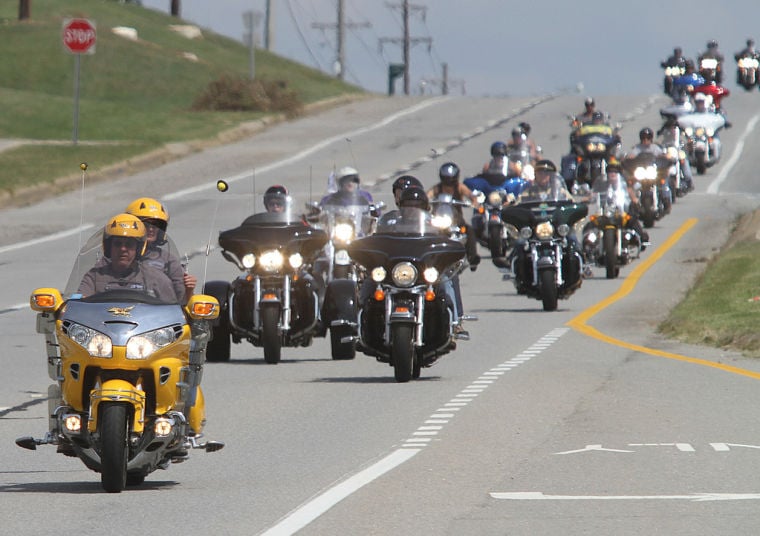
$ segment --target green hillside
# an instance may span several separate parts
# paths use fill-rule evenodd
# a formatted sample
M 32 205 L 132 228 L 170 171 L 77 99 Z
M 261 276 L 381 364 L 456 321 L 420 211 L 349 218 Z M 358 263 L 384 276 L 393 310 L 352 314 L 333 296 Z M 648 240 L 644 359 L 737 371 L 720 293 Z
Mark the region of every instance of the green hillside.
M 189 39 L 170 29 L 169 25 L 188 24 L 171 16 L 132 4 L 123 4 L 113 0 L 33 0 L 30 20 L 18 21 L 18 0 L 0 2 L 0 99 L 4 108 L 0 118 L 0 138 L 21 138 L 33 140 L 59 140 L 61 144 L 29 145 L 0 153 L 0 190 L 11 191 L 75 172 L 80 161 L 87 161 L 94 172 L 118 160 L 148 151 L 168 142 L 209 138 L 240 123 L 261 117 L 263 112 L 195 112 L 190 110 L 192 103 L 210 82 L 224 75 L 244 77 L 248 75 L 248 50 L 240 43 L 204 30 L 201 39 Z M 320 72 L 261 50 L 256 50 L 256 79 L 286 82 L 304 104 L 347 93 L 360 93 L 361 89 L 343 83 Z M 72 144 L 73 128 L 75 56 L 64 50 L 61 34 L 63 19 L 74 17 L 86 18 L 95 22 L 97 29 L 96 54 L 81 56 L 80 92 L 77 145 Z M 118 26 L 134 28 L 139 36 L 137 42 L 118 36 L 111 29 Z M 94 145 L 90 142 L 112 142 Z

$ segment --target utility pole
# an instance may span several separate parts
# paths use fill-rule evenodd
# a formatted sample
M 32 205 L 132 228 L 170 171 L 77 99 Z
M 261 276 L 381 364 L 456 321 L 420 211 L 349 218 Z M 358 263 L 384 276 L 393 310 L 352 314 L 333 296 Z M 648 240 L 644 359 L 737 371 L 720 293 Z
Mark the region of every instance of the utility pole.
M 368 28 L 372 26 L 369 22 L 355 23 L 346 23 L 344 20 L 344 4 L 345 0 L 337 0 L 337 23 L 312 23 L 311 27 L 324 30 L 336 28 L 337 47 L 336 60 L 334 66 L 336 77 L 341 80 L 344 80 L 345 74 L 345 28 Z
M 442 95 L 448 95 L 450 87 L 457 86 L 461 88 L 461 94 L 465 95 L 465 82 L 461 79 L 450 79 L 448 75 L 448 63 L 442 63 L 442 78 L 425 78 L 421 81 L 421 85 L 423 88 L 428 85 L 440 87 Z
M 383 43 L 388 42 L 396 44 L 401 43 L 402 47 L 404 72 L 403 76 L 404 82 L 404 92 L 406 96 L 410 94 L 410 46 L 422 42 L 427 43 L 429 48 L 432 44 L 432 38 L 428 37 L 422 38 L 414 38 L 410 37 L 409 21 L 410 11 L 417 11 L 422 12 L 423 21 L 427 7 L 419 5 L 411 5 L 408 0 L 403 0 L 402 4 L 394 4 L 386 3 L 387 6 L 393 8 L 401 8 L 403 21 L 403 38 L 380 38 L 379 42 L 381 47 Z
M 247 31 L 244 35 L 244 41 L 247 45 L 249 49 L 249 80 L 255 80 L 255 41 L 256 29 L 261 19 L 261 13 L 258 11 L 250 10 L 243 13 L 243 20 Z
M 273 13 L 272 0 L 266 0 L 265 7 L 265 32 L 264 47 L 267 51 L 271 51 L 274 44 L 274 20 Z

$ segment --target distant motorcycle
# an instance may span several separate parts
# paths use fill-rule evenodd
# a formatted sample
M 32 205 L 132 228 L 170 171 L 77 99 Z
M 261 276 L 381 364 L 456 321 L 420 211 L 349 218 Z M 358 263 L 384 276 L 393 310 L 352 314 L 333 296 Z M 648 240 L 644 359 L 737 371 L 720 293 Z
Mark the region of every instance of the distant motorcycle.
M 681 76 L 685 73 L 685 69 L 684 65 L 669 65 L 663 61 L 661 65 L 664 70 L 663 89 L 665 94 L 672 96 L 674 84 L 674 79 L 675 79 Z
M 587 215 L 588 205 L 571 201 L 548 201 L 532 201 L 504 208 L 501 215 L 504 222 L 518 228 L 521 241 L 516 244 L 512 258 L 512 271 L 517 292 L 542 301 L 543 310 L 552 311 L 557 309 L 558 299 L 568 299 L 582 284 L 582 261 L 581 252 L 571 245 L 569 236 L 575 224 Z
M 618 156 L 621 148 L 620 139 L 616 129 L 608 124 L 594 124 L 584 123 L 576 128 L 572 137 L 575 157 L 575 161 L 561 171 L 569 189 L 577 182 L 591 185 L 597 178 L 605 173 L 607 161 L 614 156 Z
M 758 68 L 760 64 L 757 57 L 751 56 L 746 56 L 737 58 L 737 84 L 745 88 L 745 90 L 749 91 L 753 89 L 755 85 L 758 85 Z
M 660 219 L 671 211 L 672 199 L 672 194 L 669 187 L 668 176 L 669 165 L 667 157 L 658 157 L 646 151 L 633 158 L 626 159 L 622 162 L 628 179 L 635 181 L 640 203 L 640 218 L 644 227 L 651 228 L 656 220 Z
M 678 124 L 683 129 L 688 138 L 686 149 L 691 164 L 696 167 L 697 173 L 701 175 L 705 173 L 708 167 L 715 165 L 721 158 L 721 143 L 718 132 L 725 126 L 725 119 L 721 114 L 709 112 L 704 113 L 695 113 L 683 115 L 678 118 Z
M 421 209 L 406 207 L 392 225 L 379 226 L 375 234 L 356 240 L 349 245 L 349 255 L 364 267 L 369 275 L 360 298 L 357 349 L 394 368 L 396 382 L 406 382 L 419 377 L 422 368 L 431 366 L 441 357 L 455 348 L 454 305 L 447 300 L 445 288 L 454 276 L 461 272 L 466 264 L 464 246 L 460 241 L 451 239 L 433 226 L 428 212 Z

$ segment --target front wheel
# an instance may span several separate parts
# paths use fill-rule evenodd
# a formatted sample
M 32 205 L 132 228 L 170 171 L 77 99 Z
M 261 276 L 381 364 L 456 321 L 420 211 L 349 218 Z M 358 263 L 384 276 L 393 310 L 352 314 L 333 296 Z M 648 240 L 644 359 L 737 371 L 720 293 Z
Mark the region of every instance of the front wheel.
M 492 259 L 500 258 L 504 256 L 501 233 L 501 227 L 497 226 L 489 226 L 488 233 L 488 244 Z
M 550 269 L 546 269 L 539 272 L 540 288 L 540 293 L 544 311 L 553 311 L 557 309 L 558 295 L 558 291 L 556 283 L 555 271 Z
M 347 325 L 330 327 L 331 347 L 332 360 L 350 360 L 355 358 L 356 352 L 356 342 L 349 342 L 345 343 L 341 342 L 341 338 L 353 335 L 353 329 Z
M 697 173 L 701 175 L 705 174 L 707 168 L 706 155 L 703 151 L 695 154 Z
M 226 311 L 222 311 L 218 319 L 218 326 L 212 327 L 212 338 L 207 342 L 206 355 L 206 359 L 210 362 L 224 362 L 229 361 L 231 352 L 230 321 Z
M 391 328 L 391 354 L 393 362 L 395 378 L 397 382 L 402 383 L 408 382 L 412 379 L 414 371 L 414 360 L 413 331 L 414 326 L 411 324 L 394 324 Z
M 603 239 L 603 245 L 605 258 L 606 278 L 609 279 L 613 279 L 617 277 L 619 273 L 619 269 L 617 265 L 617 229 L 605 229 Z
M 273 364 L 279 363 L 281 359 L 281 340 L 278 327 L 280 314 L 279 307 L 267 306 L 269 307 L 262 307 L 260 311 L 261 315 L 262 329 L 262 344 L 264 351 L 264 358 L 266 363 Z
M 122 403 L 104 403 L 100 409 L 100 413 L 101 469 L 101 481 L 103 489 L 110 493 L 119 493 L 125 489 L 127 478 L 128 444 L 127 440 L 129 419 L 126 405 Z

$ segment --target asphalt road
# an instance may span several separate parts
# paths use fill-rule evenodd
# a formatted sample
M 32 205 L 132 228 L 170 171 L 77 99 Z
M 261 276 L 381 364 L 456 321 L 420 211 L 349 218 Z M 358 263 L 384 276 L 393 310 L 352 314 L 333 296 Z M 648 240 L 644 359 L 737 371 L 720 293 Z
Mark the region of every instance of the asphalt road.
M 8 533 L 213 531 L 222 534 L 411 534 L 750 534 L 757 530 L 760 484 L 754 473 L 760 451 L 760 431 L 755 424 L 760 398 L 760 363 L 720 350 L 680 344 L 660 337 L 654 330 L 725 241 L 738 214 L 757 207 L 757 95 L 737 94 L 727 104 L 734 127 L 723 135 L 725 153 L 722 162 L 697 180 L 697 187 L 650 231 L 653 245 L 616 280 L 606 280 L 601 269 L 555 312 L 543 313 L 540 302 L 519 296 L 486 257 L 477 272 L 463 275 L 464 308 L 480 319 L 467 325 L 472 337 L 413 382 L 396 385 L 391 368 L 361 354 L 349 362 L 331 362 L 328 342 L 319 339 L 309 348 L 284 350 L 282 364 L 265 365 L 261 350 L 245 344 L 234 346 L 231 362 L 206 366 L 207 438 L 226 441 L 226 449 L 214 454 L 192 453 L 190 461 L 150 475 L 143 486 L 115 495 L 101 493 L 98 475 L 47 447 L 31 453 L 12 444 L 17 436 L 44 433 L 47 379 L 43 342 L 25 303 L 36 286 L 64 286 L 82 226 L 85 237 L 136 196 L 151 195 L 167 199 L 175 241 L 191 256 L 190 270 L 203 279 L 233 279 L 236 269 L 213 250 L 207 261 L 201 253 L 221 229 L 232 227 L 261 206 L 259 194 L 271 183 L 285 183 L 300 202 L 322 195 L 329 169 L 355 163 L 376 198 L 390 202 L 390 178 L 408 169 L 432 186 L 439 164 L 451 159 L 474 173 L 487 158 L 490 142 L 505 138 L 516 121 L 528 120 L 546 155 L 558 162 L 567 145 L 567 114 L 579 111 L 582 96 L 511 99 L 385 99 L 355 103 L 291 123 L 276 125 L 264 133 L 232 145 L 215 148 L 122 181 L 96 185 L 31 207 L 0 211 L 0 263 L 5 284 L 0 299 L 0 357 L 6 380 L 0 383 L 0 514 Z M 598 105 L 623 123 L 623 143 L 630 146 L 643 125 L 658 126 L 663 96 L 597 96 Z M 231 181 L 231 192 L 221 195 L 212 188 L 218 177 Z

